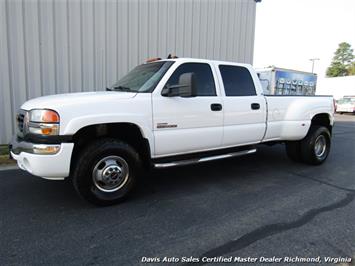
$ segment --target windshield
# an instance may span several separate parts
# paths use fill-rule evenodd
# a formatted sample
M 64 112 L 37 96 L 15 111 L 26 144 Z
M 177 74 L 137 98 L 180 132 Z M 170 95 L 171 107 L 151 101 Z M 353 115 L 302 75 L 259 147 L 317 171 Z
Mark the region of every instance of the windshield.
M 116 83 L 108 89 L 115 91 L 140 92 L 152 92 L 158 83 L 166 72 L 174 62 L 172 61 L 158 61 L 160 62 L 149 63 L 140 65 L 136 67 Z

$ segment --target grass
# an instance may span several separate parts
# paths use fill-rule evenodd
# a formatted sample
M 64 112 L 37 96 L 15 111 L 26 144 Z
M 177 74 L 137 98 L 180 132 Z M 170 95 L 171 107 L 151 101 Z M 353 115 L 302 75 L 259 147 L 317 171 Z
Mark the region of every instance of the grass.
M 8 155 L 9 154 L 8 145 L 0 145 L 0 155 Z
M 17 163 L 13 160 L 9 159 L 9 156 L 7 155 L 0 155 L 0 166 L 9 165 L 11 165 Z
M 9 158 L 9 150 L 7 145 L 0 145 L 0 166 L 5 165 L 15 164 L 15 161 L 10 159 Z

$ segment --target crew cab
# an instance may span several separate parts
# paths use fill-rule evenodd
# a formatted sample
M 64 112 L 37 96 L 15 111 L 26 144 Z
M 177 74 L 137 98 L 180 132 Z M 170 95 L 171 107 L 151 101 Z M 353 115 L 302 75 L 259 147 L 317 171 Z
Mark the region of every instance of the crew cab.
M 17 114 L 17 132 L 11 143 L 11 155 L 17 162 L 20 168 L 34 175 L 53 180 L 72 179 L 75 188 L 82 197 L 95 204 L 102 205 L 114 204 L 124 199 L 129 193 L 140 175 L 152 167 L 163 168 L 255 153 L 258 145 L 265 143 L 285 143 L 287 155 L 294 161 L 317 165 L 325 162 L 330 150 L 334 109 L 332 96 L 271 96 L 263 95 L 262 88 L 257 75 L 251 65 L 227 62 L 186 58 L 174 58 L 154 61 L 137 66 L 120 80 L 105 91 L 56 95 L 37 98 L 25 102 Z

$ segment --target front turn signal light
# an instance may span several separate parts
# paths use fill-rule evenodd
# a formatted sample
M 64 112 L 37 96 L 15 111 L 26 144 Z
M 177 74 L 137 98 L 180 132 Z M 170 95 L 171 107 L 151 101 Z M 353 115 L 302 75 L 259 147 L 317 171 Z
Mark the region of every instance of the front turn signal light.
M 59 126 L 58 124 L 44 123 L 35 123 L 31 122 L 29 126 L 29 133 L 35 134 L 46 135 L 59 135 Z

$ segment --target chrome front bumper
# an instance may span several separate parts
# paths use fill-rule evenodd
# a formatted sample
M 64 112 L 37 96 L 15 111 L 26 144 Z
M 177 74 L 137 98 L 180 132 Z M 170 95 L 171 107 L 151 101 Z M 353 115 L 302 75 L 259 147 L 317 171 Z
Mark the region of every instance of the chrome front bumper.
M 24 141 L 19 141 L 15 136 L 10 145 L 10 154 L 12 158 L 16 160 L 19 167 L 24 170 L 34 175 L 48 179 L 57 180 L 63 179 L 68 176 L 69 177 L 71 157 L 74 145 L 73 143 L 49 144 L 37 144 Z
M 21 153 L 22 152 L 24 152 L 32 154 L 46 154 L 48 155 L 53 154 L 51 155 L 58 153 L 60 149 L 61 145 L 59 144 L 36 144 L 24 141 L 18 141 L 17 137 L 15 136 L 14 136 L 10 145 L 9 150 L 13 152 L 12 153 L 17 155 Z

